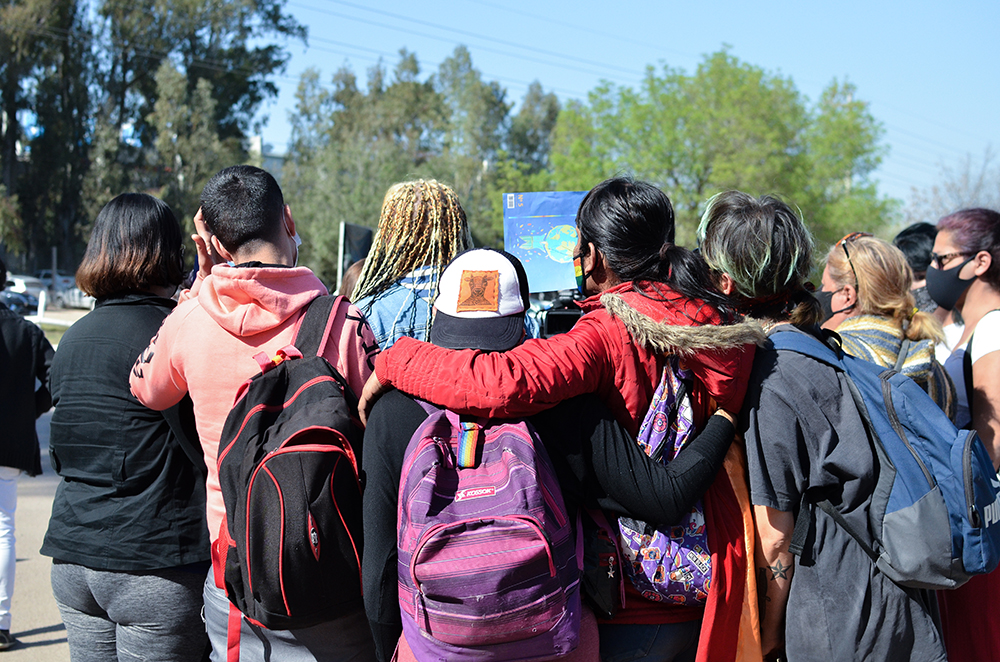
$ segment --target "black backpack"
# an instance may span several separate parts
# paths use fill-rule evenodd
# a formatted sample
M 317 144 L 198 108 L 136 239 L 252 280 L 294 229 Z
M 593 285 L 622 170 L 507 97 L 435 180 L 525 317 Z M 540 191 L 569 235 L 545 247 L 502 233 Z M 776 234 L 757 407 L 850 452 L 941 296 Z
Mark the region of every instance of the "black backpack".
M 323 356 L 329 321 L 341 297 L 321 296 L 309 304 L 292 346 L 284 347 L 272 360 L 262 353 L 255 356 L 263 371 L 242 385 L 222 432 L 218 458 L 219 478 L 227 516 L 220 537 L 227 597 L 248 619 L 268 629 L 285 630 L 312 626 L 362 607 L 360 569 L 362 535 L 361 492 L 355 446 L 360 450 L 361 430 L 356 421 L 357 401 L 346 381 Z

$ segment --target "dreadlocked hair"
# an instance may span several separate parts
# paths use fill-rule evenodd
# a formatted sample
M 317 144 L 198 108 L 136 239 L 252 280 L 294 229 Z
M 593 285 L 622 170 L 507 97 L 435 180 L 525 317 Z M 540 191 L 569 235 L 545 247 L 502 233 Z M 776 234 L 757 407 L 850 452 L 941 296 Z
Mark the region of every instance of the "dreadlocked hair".
M 430 290 L 436 294 L 438 273 L 458 254 L 474 246 L 464 211 L 454 190 L 448 186 L 433 180 L 417 180 L 394 184 L 387 192 L 383 202 L 379 224 L 373 243 L 355 287 L 352 300 L 357 301 L 367 297 L 376 298 L 407 274 L 421 267 L 432 267 Z

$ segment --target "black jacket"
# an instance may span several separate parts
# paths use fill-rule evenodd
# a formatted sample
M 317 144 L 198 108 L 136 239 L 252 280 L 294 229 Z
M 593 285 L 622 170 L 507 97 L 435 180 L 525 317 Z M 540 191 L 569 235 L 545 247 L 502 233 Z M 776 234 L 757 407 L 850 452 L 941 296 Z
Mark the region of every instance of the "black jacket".
M 135 571 L 180 566 L 209 559 L 208 531 L 205 521 L 205 471 L 189 398 L 163 413 L 143 407 L 129 391 L 129 374 L 136 357 L 144 350 L 175 302 L 148 294 L 130 294 L 99 299 L 95 310 L 77 322 L 62 338 L 51 368 L 50 385 L 55 408 L 51 424 L 50 451 L 54 468 L 64 479 L 58 487 L 41 553 L 60 560 L 102 570 Z
M 20 469 L 33 476 L 41 473 L 40 454 L 35 424 L 36 418 L 49 409 L 52 401 L 47 387 L 48 375 L 53 355 L 53 349 L 38 326 L 21 318 L 4 304 L 0 304 L 0 376 L 0 420 L 4 429 L 0 439 L 0 465 Z M 41 383 L 36 391 L 36 379 Z

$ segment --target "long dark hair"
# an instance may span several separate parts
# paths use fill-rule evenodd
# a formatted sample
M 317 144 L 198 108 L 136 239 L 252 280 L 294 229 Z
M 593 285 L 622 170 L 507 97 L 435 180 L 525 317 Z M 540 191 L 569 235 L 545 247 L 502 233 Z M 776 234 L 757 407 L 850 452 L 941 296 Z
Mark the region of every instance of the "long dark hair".
M 731 317 L 733 311 L 729 300 L 716 290 L 707 265 L 699 255 L 674 243 L 675 232 L 674 213 L 671 202 L 665 193 L 653 185 L 627 177 L 617 177 L 604 181 L 589 191 L 581 203 L 576 220 L 582 248 L 586 252 L 588 243 L 593 243 L 604 257 L 609 268 L 620 281 L 665 283 L 682 296 L 709 304 L 726 317 Z

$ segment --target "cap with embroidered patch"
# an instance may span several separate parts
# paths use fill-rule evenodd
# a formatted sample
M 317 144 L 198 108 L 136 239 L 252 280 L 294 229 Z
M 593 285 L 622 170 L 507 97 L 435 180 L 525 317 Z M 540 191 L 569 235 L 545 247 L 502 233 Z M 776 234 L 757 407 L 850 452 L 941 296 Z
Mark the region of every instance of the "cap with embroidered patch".
M 508 253 L 487 248 L 466 250 L 451 261 L 440 277 L 438 293 L 435 303 L 436 311 L 429 340 L 436 345 L 453 349 L 477 349 L 493 351 L 505 351 L 517 345 L 523 337 L 525 312 L 530 306 L 526 274 L 520 261 Z

